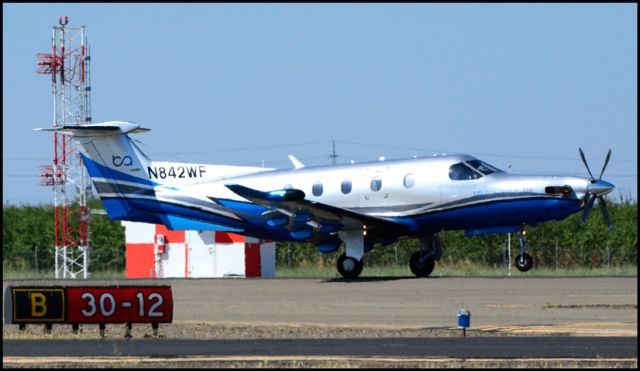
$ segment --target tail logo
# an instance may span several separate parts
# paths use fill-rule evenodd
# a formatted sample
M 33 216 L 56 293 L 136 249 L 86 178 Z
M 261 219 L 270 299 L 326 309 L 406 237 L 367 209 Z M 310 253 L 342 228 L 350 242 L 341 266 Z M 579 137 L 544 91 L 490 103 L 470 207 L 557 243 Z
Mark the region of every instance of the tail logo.
M 128 155 L 122 156 L 124 157 L 113 155 L 112 157 L 112 161 L 113 165 L 117 167 L 126 166 L 132 166 L 133 162 L 132 157 Z

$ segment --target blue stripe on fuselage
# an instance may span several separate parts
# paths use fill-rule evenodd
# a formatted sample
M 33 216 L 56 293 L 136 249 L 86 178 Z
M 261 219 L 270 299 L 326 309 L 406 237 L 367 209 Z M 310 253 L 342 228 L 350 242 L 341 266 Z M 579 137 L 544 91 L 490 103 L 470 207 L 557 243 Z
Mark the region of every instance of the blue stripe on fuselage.
M 581 209 L 580 201 L 573 199 L 533 198 L 522 200 L 504 200 L 463 207 L 451 210 L 444 210 L 407 218 L 396 218 L 395 220 L 410 227 L 412 232 L 419 235 L 425 231 L 455 230 L 489 228 L 526 224 L 531 225 L 551 220 L 561 220 Z

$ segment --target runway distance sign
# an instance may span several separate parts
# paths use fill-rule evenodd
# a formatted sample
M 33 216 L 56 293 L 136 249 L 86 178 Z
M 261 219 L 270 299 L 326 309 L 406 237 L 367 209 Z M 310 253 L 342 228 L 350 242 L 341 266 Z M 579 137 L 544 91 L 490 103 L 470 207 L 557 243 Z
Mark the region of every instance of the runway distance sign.
M 171 290 L 170 286 L 131 286 L 129 287 L 70 287 L 66 288 L 68 307 L 67 322 L 72 323 L 170 323 L 172 319 L 173 306 Z
M 74 324 L 141 323 L 171 323 L 173 312 L 173 300 L 170 286 L 73 286 L 69 287 L 53 286 L 49 287 L 43 286 L 16 287 L 8 286 L 5 292 L 5 323 L 26 324 L 42 324 L 65 323 Z

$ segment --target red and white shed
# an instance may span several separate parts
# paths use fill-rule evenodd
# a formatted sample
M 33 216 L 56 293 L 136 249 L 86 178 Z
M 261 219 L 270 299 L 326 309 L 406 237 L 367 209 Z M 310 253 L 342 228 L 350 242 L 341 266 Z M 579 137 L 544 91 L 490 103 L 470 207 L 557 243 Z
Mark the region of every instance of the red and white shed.
M 275 277 L 275 242 L 260 240 L 232 233 L 224 232 L 189 230 L 168 230 L 164 225 L 123 221 L 122 224 L 125 228 L 126 246 L 126 278 L 193 278 L 216 277 Z

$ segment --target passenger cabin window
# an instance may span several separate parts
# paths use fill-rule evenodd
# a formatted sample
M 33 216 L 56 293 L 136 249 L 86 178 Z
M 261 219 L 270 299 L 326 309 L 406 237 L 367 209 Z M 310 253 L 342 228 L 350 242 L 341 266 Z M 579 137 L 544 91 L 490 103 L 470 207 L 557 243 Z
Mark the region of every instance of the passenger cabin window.
M 449 174 L 450 179 L 455 180 L 466 180 L 477 179 L 483 176 L 481 174 L 473 170 L 468 166 L 461 162 L 453 165 L 450 167 Z
M 284 187 L 285 191 L 287 189 L 293 189 L 293 186 L 290 184 L 286 184 Z
M 351 192 L 352 188 L 352 183 L 350 179 L 346 179 L 342 182 L 341 186 L 341 190 L 343 194 L 348 194 Z
M 414 175 L 410 173 L 405 176 L 403 182 L 405 188 L 410 188 L 414 186 L 415 182 L 415 180 Z
M 323 185 L 322 183 L 318 181 L 319 182 L 315 182 L 312 187 L 312 191 L 313 195 L 318 197 L 322 195 L 323 191 Z
M 381 178 L 376 176 L 371 181 L 371 190 L 374 191 L 379 191 L 381 188 L 382 183 Z

